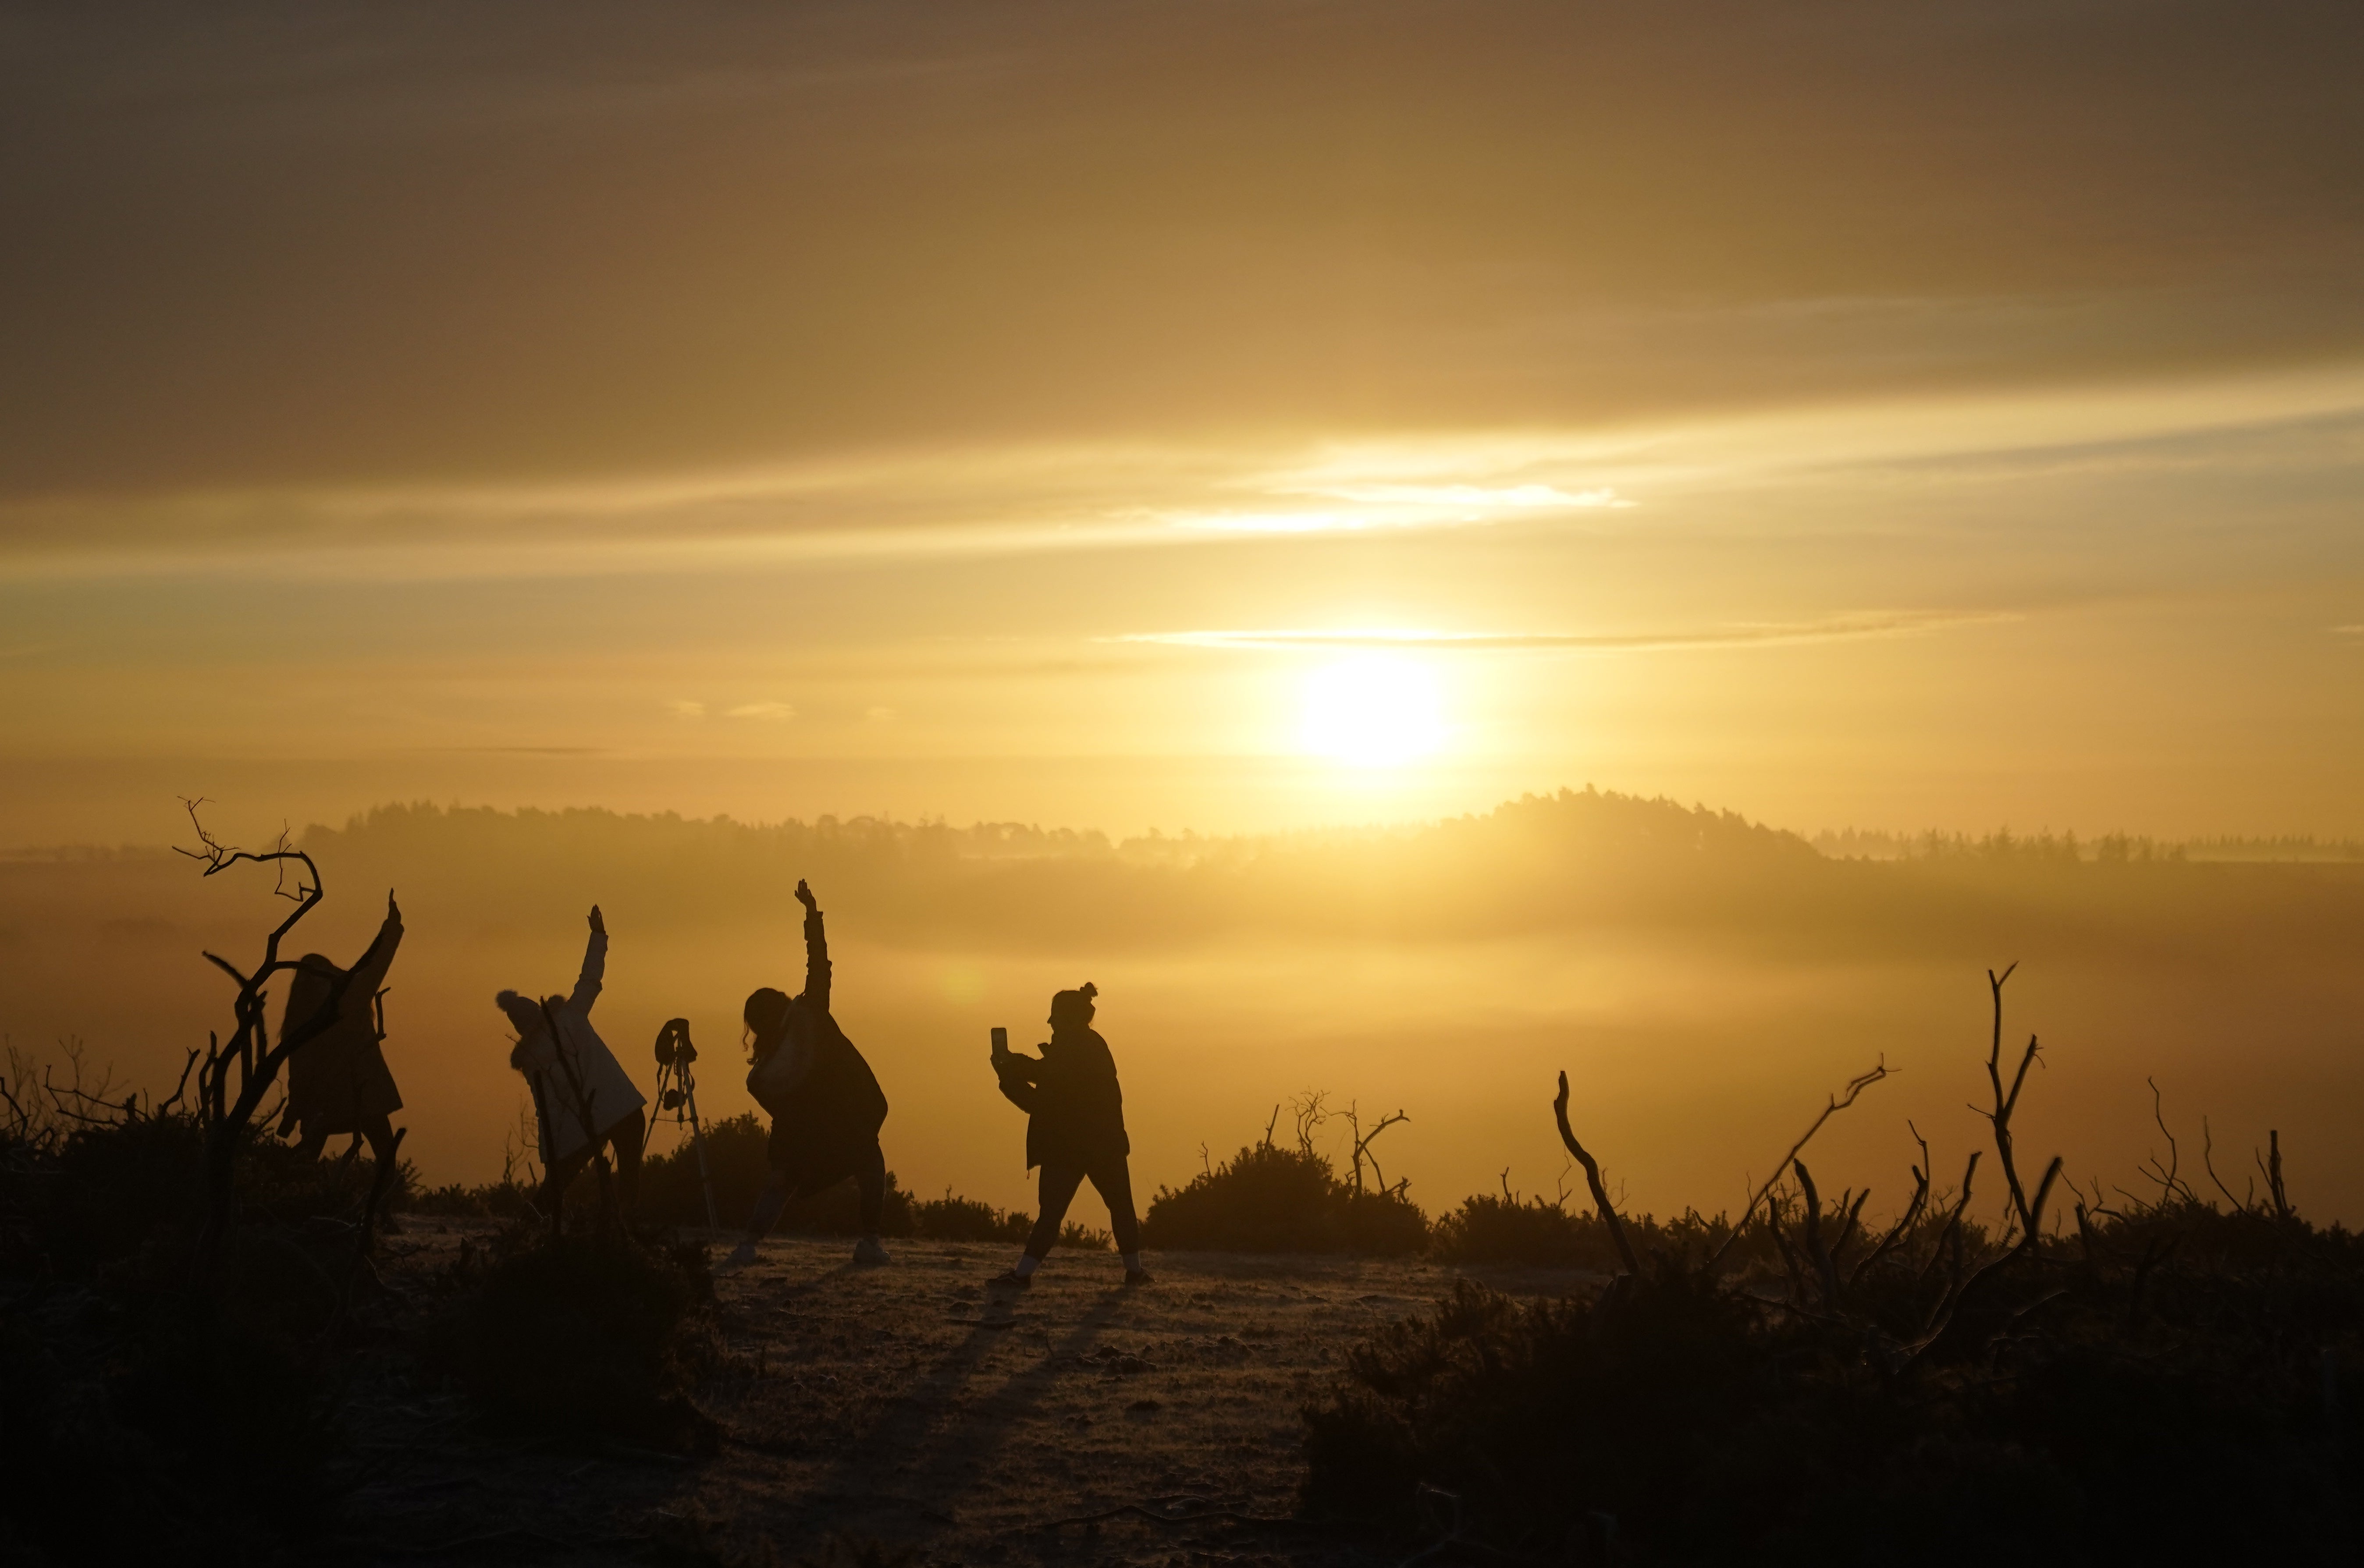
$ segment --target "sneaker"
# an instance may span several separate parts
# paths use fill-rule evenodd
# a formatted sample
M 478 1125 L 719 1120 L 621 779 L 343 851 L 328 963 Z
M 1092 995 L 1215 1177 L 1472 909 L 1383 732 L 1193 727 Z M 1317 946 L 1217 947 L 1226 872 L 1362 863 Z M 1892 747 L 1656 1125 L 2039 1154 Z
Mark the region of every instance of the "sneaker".
M 1031 1288 L 1031 1276 L 1019 1274 L 1013 1268 L 995 1276 L 987 1282 L 988 1287 L 1022 1290 Z
M 1143 1286 L 1151 1283 L 1153 1276 L 1144 1269 L 1132 1269 L 1125 1272 L 1122 1282 L 1123 1286 L 1129 1288 Z
M 752 1242 L 742 1241 L 728 1256 L 719 1266 L 723 1271 L 736 1271 L 753 1264 L 756 1259 L 756 1250 Z
M 853 1251 L 853 1261 L 856 1264 L 865 1266 L 878 1266 L 891 1263 L 891 1257 L 876 1239 L 865 1237 L 858 1240 Z

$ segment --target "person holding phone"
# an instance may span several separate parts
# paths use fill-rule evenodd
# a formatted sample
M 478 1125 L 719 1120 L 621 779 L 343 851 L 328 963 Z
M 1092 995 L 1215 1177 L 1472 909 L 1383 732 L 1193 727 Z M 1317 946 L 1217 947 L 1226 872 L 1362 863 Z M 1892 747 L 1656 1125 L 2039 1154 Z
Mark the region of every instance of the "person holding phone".
M 770 1174 L 751 1213 L 744 1238 L 724 1264 L 741 1268 L 755 1260 L 757 1243 L 768 1233 L 789 1199 L 815 1195 L 851 1176 L 858 1184 L 861 1230 L 853 1256 L 859 1264 L 875 1265 L 891 1262 L 879 1237 L 886 1173 L 878 1136 L 889 1106 L 874 1073 L 830 1013 L 832 973 L 821 913 L 807 883 L 799 879 L 794 895 L 803 906 L 808 970 L 804 992 L 793 998 L 770 986 L 750 994 L 742 1009 L 750 1044 L 749 1090 L 774 1119 L 768 1148 Z
M 1088 1179 L 1108 1207 L 1128 1287 L 1149 1282 L 1139 1255 L 1139 1228 L 1129 1178 L 1129 1139 L 1123 1124 L 1121 1091 L 1110 1050 L 1092 1026 L 1098 987 L 1089 984 L 1054 995 L 1049 1018 L 1053 1035 L 1034 1057 L 1009 1051 L 1006 1029 L 994 1029 L 991 1061 L 1003 1095 L 1029 1114 L 1027 1167 L 1040 1167 L 1040 1212 L 1023 1253 L 1012 1268 L 991 1283 L 1003 1287 L 1025 1289 L 1057 1240 L 1067 1210 L 1081 1183 Z

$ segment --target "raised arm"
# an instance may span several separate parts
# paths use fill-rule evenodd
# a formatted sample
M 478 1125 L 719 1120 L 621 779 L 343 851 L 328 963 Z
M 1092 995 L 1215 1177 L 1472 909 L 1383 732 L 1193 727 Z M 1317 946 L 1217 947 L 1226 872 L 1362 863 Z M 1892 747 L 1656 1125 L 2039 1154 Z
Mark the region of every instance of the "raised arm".
M 806 882 L 800 879 L 796 889 L 796 896 L 805 908 L 804 933 L 807 950 L 808 972 L 803 999 L 807 1005 L 825 1013 L 830 1009 L 832 967 L 829 957 L 822 917 L 814 895 Z
M 581 973 L 569 1000 L 574 1011 L 587 1014 L 603 988 L 604 969 L 608 940 L 600 910 L 594 905 L 589 916 L 590 934 Z
M 385 919 L 370 947 L 354 964 L 340 1008 L 340 1016 L 368 1016 L 373 999 L 383 984 L 405 931 L 399 909 L 390 890 Z

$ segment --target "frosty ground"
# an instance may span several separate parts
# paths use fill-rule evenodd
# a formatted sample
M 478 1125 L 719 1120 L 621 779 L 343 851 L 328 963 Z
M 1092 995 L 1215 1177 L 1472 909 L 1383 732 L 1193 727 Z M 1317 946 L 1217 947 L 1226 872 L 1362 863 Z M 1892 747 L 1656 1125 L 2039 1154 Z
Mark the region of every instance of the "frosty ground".
M 356 1432 L 374 1466 L 349 1515 L 351 1555 L 361 1561 L 790 1562 L 839 1537 L 880 1543 L 919 1562 L 1374 1562 L 1385 1543 L 1347 1528 L 1294 1521 L 1302 1402 L 1337 1369 L 1346 1348 L 1379 1323 L 1425 1310 L 1466 1273 L 1509 1292 L 1582 1290 L 1593 1276 L 1549 1271 L 1459 1271 L 1425 1262 L 1203 1253 L 1150 1254 L 1154 1284 L 1128 1292 L 1113 1254 L 1060 1251 L 1022 1295 L 987 1288 L 1013 1255 L 1009 1246 L 905 1241 L 888 1268 L 855 1269 L 842 1240 L 773 1240 L 752 1268 L 717 1278 L 722 1361 L 697 1395 L 726 1433 L 719 1457 L 699 1461 L 599 1444 L 524 1446 L 477 1433 L 460 1397 L 393 1365 L 355 1398 Z M 386 1244 L 388 1282 L 424 1281 L 485 1222 L 414 1218 Z M 1091 1523 L 1061 1523 L 1129 1505 L 1243 1516 L 1177 1526 L 1124 1515 Z

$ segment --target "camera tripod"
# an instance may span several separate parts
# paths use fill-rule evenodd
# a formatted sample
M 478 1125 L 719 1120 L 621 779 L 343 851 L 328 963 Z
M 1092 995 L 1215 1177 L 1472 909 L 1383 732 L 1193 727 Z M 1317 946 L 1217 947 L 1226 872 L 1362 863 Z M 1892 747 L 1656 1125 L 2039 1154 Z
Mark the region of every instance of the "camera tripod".
M 655 1040 L 654 1051 L 659 1069 L 654 1107 L 644 1130 L 643 1151 L 657 1122 L 669 1117 L 676 1126 L 686 1125 L 690 1133 L 710 1229 L 719 1229 L 719 1214 L 695 1095 L 695 1082 L 692 1067 L 697 1056 L 686 1018 L 673 1018 L 663 1025 Z

